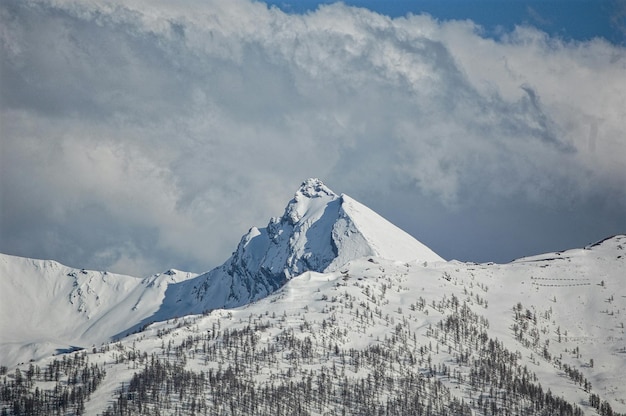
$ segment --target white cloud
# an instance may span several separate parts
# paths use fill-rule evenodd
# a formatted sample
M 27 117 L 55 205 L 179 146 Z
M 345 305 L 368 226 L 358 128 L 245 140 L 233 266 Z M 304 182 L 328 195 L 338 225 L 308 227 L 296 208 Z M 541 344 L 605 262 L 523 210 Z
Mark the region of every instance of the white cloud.
M 513 234 L 530 226 L 514 222 L 529 207 L 540 212 L 577 212 L 561 220 L 597 215 L 605 217 L 597 232 L 624 232 L 626 201 L 625 140 L 626 98 L 626 50 L 601 40 L 566 43 L 524 26 L 498 40 L 481 37 L 480 28 L 470 22 L 438 22 L 425 15 L 394 19 L 336 4 L 305 15 L 290 15 L 256 2 L 158 2 L 137 0 L 129 2 L 5 1 L 0 8 L 1 98 L 2 250 L 35 257 L 47 256 L 79 266 L 145 274 L 172 267 L 201 271 L 224 260 L 249 226 L 265 224 L 270 215 L 278 215 L 302 178 L 319 175 L 337 190 L 352 194 L 398 222 L 409 221 L 404 204 L 420 204 L 425 209 L 411 221 L 434 221 L 445 227 L 444 214 L 480 223 L 477 210 L 507 210 Z M 429 229 L 420 239 L 444 246 L 445 237 L 459 234 L 457 223 L 445 229 L 404 224 L 412 232 Z M 517 251 L 512 248 L 480 247 L 501 257 Z M 448 257 L 473 238 L 451 240 Z M 567 235 L 577 242 L 593 234 L 591 224 L 583 234 Z

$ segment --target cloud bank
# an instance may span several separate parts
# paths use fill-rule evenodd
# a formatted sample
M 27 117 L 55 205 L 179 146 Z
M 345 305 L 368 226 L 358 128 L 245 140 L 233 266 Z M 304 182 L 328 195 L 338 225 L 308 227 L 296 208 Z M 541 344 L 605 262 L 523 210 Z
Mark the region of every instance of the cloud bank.
M 26 1 L 10 0 L 0 3 L 0 158 L 1 224 L 0 251 L 29 257 L 52 258 L 70 265 L 144 275 L 175 267 L 200 272 L 225 261 L 248 226 L 264 226 L 271 215 L 279 215 L 301 180 L 313 176 L 367 204 L 448 259 L 505 261 L 525 254 L 583 245 L 605 235 L 626 232 L 626 49 L 598 39 L 587 42 L 565 42 L 531 27 L 519 27 L 495 40 L 481 35 L 481 28 L 470 21 L 438 21 L 424 15 L 392 19 L 366 10 L 335 4 L 304 15 L 288 14 L 260 3 L 245 1 Z

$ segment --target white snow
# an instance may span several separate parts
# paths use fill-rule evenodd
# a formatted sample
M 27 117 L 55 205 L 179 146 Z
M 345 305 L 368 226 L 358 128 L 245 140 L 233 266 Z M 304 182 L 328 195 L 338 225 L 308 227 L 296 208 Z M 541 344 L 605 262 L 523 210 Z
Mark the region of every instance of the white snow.
M 469 368 L 457 362 L 458 353 L 450 342 L 429 331 L 454 310 L 453 298 L 481 317 L 489 337 L 500 341 L 536 376 L 543 387 L 581 407 L 585 414 L 596 414 L 588 404 L 589 393 L 565 374 L 565 365 L 578 370 L 592 385 L 591 391 L 610 403 L 615 411 L 626 412 L 626 328 L 626 236 L 618 235 L 586 248 L 523 258 L 508 264 L 446 262 L 427 247 L 348 196 L 333 193 L 317 179 L 305 181 L 280 217 L 271 219 L 266 228 L 250 228 L 231 258 L 214 270 L 199 276 L 174 270 L 144 279 L 70 268 L 55 262 L 0 255 L 0 363 L 12 369 L 32 358 L 43 368 L 57 349 L 92 346 L 157 320 L 143 331 L 124 338 L 112 349 L 104 348 L 90 355 L 90 362 L 106 365 L 107 378 L 86 406 L 87 414 L 102 413 L 113 399 L 122 382 L 128 383 L 138 363 L 115 363 L 117 354 L 132 350 L 167 358 L 163 345 L 176 344 L 215 329 L 242 329 L 254 321 L 266 328 L 259 332 L 259 348 L 276 343 L 276 336 L 289 331 L 312 340 L 312 359 L 302 368 L 307 372 L 341 365 L 348 377 L 365 377 L 368 368 L 357 369 L 328 357 L 328 344 L 344 349 L 363 349 L 395 337 L 410 336 L 414 347 L 426 345 L 435 365 L 444 364 L 467 377 Z M 248 382 L 262 384 L 289 367 L 286 350 L 282 360 L 251 373 Z M 199 372 L 226 364 L 203 361 L 201 349 L 188 347 L 185 368 Z M 453 395 L 470 401 L 471 389 L 467 383 L 455 384 L 441 376 Z M 292 378 L 304 377 L 295 370 Z M 526 326 L 521 333 L 516 326 Z
M 0 254 L 0 282 L 2 286 L 0 293 L 0 355 L 2 363 L 11 364 L 39 358 L 74 347 L 84 348 L 107 341 L 150 316 L 157 310 L 168 284 L 197 276 L 192 273 L 173 271 L 143 279 L 110 273 L 71 268 L 51 260 L 36 260 Z
M 0 265 L 0 278 L 4 288 L 0 298 L 4 318 L 0 323 L 0 351 L 3 362 L 14 363 L 42 357 L 55 351 L 76 347 L 85 348 L 134 331 L 148 323 L 225 307 L 240 306 L 267 296 L 278 289 L 290 279 L 306 271 L 333 272 L 355 258 L 370 256 L 402 261 L 444 261 L 441 257 L 373 211 L 344 194 L 339 196 L 317 179 L 312 178 L 303 182 L 285 209 L 283 216 L 272 218 L 266 228 L 253 227 L 243 237 L 234 255 L 222 265 L 200 276 L 174 270 L 143 279 L 104 272 L 77 270 L 52 261 L 35 260 L 2 255 Z M 23 311 L 13 319 L 13 311 Z M 37 305 L 30 308 L 23 308 L 28 304 Z
M 368 369 L 362 366 L 358 372 L 328 354 L 328 344 L 336 345 L 340 348 L 362 350 L 397 335 L 399 323 L 416 345 L 427 345 L 434 364 L 443 364 L 467 376 L 468 368 L 456 363 L 456 351 L 440 339 L 427 332 L 451 312 L 450 306 L 441 306 L 454 297 L 487 321 L 489 337 L 502 341 L 507 350 L 518 353 L 520 363 L 536 375 L 542 387 L 580 407 L 586 415 L 597 414 L 588 404 L 589 393 L 572 381 L 556 363 L 555 359 L 580 371 L 593 385 L 592 391 L 611 404 L 614 411 L 626 412 L 626 387 L 622 381 L 626 370 L 626 336 L 622 325 L 626 319 L 625 256 L 626 236 L 617 236 L 587 250 L 573 250 L 518 260 L 509 264 L 469 264 L 459 262 L 409 263 L 373 257 L 352 260 L 337 271 L 328 273 L 306 272 L 293 278 L 275 293 L 257 302 L 229 310 L 219 309 L 205 316 L 195 316 L 156 324 L 122 341 L 119 351 L 138 350 L 164 357 L 163 345 L 178 345 L 185 339 L 219 328 L 226 330 L 242 329 L 251 324 L 262 324 L 267 328 L 259 332 L 258 348 L 272 344 L 278 335 L 295 329 L 294 334 L 301 339 L 308 337 L 312 340 L 313 358 L 292 374 L 295 381 L 322 368 L 342 367 L 348 377 L 366 377 Z M 107 387 L 99 391 L 88 405 L 91 414 L 102 412 L 115 395 L 115 378 L 118 387 L 132 376 L 130 364 L 113 365 L 113 352 L 92 355 L 91 362 L 107 362 Z M 519 302 L 536 316 L 536 324 L 529 320 L 529 332 L 536 327 L 539 348 L 519 342 L 513 334 L 513 309 Z M 267 384 L 271 374 L 284 373 L 289 367 L 289 350 L 281 354 L 283 360 L 250 374 L 249 382 Z M 186 368 L 198 372 L 228 364 L 205 362 L 198 348 L 188 347 Z M 455 396 L 469 400 L 469 384 L 458 384 L 442 377 Z M 544 358 L 540 353 L 546 342 L 551 359 Z M 423 309 L 414 306 L 422 301 Z M 398 376 L 403 367 L 398 363 Z
M 391 260 L 405 261 L 417 261 L 435 262 L 446 261 L 429 248 L 370 209 L 343 193 L 341 209 L 342 214 L 349 219 L 371 250 L 374 256 Z
M 332 272 L 350 261 L 361 257 L 372 256 L 401 261 L 444 261 L 427 247 L 374 212 L 346 195 L 339 196 L 317 179 L 312 178 L 304 181 L 287 206 L 282 217 L 273 217 L 266 228 L 253 227 L 242 238 L 233 256 L 222 265 L 196 278 L 170 288 L 160 310 L 152 317 L 154 321 L 226 307 L 237 307 L 262 298 L 272 293 L 293 277 L 307 271 Z

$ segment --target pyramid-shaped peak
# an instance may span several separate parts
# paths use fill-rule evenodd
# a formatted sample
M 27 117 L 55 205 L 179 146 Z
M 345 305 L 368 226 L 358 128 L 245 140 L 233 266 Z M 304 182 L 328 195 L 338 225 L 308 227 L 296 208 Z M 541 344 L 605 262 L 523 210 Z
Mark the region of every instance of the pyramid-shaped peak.
M 299 194 L 309 198 L 314 198 L 324 196 L 329 196 L 333 197 L 337 195 L 323 183 L 320 179 L 316 178 L 310 178 L 304 181 L 303 181 L 300 187 L 296 193 L 296 197 Z
M 308 271 L 323 273 L 334 272 L 349 262 L 363 257 L 378 257 L 395 261 L 439 262 L 444 260 L 427 247 L 365 206 L 345 194 L 337 195 L 318 179 L 312 178 L 303 181 L 295 196 L 288 204 L 282 217 L 272 217 L 265 228 L 252 227 L 248 233 L 242 237 L 237 248 L 226 262 L 212 270 L 195 278 L 180 281 L 176 290 L 170 290 L 163 303 L 167 305 L 154 319 L 164 320 L 177 315 L 195 314 L 212 309 L 238 307 L 266 296 L 276 291 L 292 278 Z

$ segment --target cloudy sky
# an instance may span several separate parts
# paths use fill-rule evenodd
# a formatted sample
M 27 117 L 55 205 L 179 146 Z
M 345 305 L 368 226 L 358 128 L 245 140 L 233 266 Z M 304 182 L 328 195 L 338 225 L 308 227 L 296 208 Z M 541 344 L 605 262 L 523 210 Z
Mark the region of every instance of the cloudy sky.
M 169 1 L 161 0 L 4 0 L 0 2 L 0 252 L 29 257 L 54 259 L 70 266 L 106 270 L 142 276 L 173 268 L 201 272 L 223 263 L 250 226 L 265 226 L 271 216 L 279 216 L 303 179 L 317 176 L 338 193 L 345 192 L 383 215 L 447 259 L 505 262 L 526 255 L 581 246 L 626 230 L 626 6 L 617 1 L 539 2 L 439 2 L 433 1 L 351 2 L 335 4 L 202 0 Z

